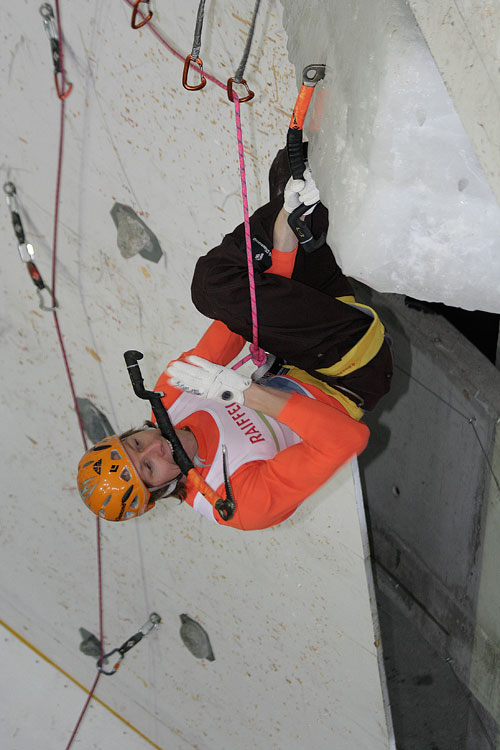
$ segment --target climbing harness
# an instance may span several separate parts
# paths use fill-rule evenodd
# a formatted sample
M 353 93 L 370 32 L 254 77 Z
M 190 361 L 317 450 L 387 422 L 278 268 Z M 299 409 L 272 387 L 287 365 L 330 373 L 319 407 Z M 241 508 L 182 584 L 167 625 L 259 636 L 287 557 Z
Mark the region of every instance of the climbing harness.
M 241 61 L 235 74 L 233 77 L 228 78 L 227 85 L 227 94 L 229 101 L 236 101 L 236 95 L 233 95 L 233 84 L 243 85 L 246 88 L 247 96 L 239 99 L 239 103 L 247 102 L 254 98 L 254 92 L 251 91 L 246 81 L 243 77 L 244 72 L 249 55 L 254 33 L 257 14 L 260 6 L 260 0 L 256 0 L 250 29 Z
M 287 135 L 287 153 L 293 179 L 302 181 L 305 168 L 304 149 L 302 138 L 303 125 L 316 84 L 324 78 L 326 65 L 313 64 L 305 67 L 302 76 L 302 83 L 291 118 Z M 314 238 L 311 231 L 300 218 L 307 209 L 302 203 L 288 216 L 288 223 L 298 240 L 306 252 L 312 252 L 323 245 L 326 238 L 323 233 L 319 239 Z
M 142 376 L 138 361 L 143 358 L 143 353 L 133 350 L 124 352 L 124 357 L 134 391 L 138 398 L 149 400 L 162 436 L 172 444 L 172 452 L 175 463 L 179 466 L 180 471 L 188 478 L 197 491 L 203 494 L 224 521 L 230 520 L 234 514 L 236 506 L 230 483 L 227 463 L 224 459 L 224 481 L 226 493 L 226 499 L 220 498 L 197 471 L 178 438 L 169 417 L 168 413 L 161 400 L 164 395 L 162 392 L 150 391 L 145 390 Z
M 202 89 L 206 84 L 206 78 L 203 74 L 203 63 L 200 57 L 202 28 L 203 26 L 205 0 L 200 0 L 197 15 L 192 49 L 191 54 L 186 56 L 184 65 L 182 83 L 184 88 L 188 90 L 194 91 Z M 200 83 L 196 85 L 188 85 L 188 77 L 189 69 L 192 64 L 198 66 L 200 73 Z
M 45 3 L 40 6 L 40 12 L 50 42 L 53 62 L 54 66 L 54 77 L 57 94 L 60 99 L 66 99 L 72 91 L 73 85 L 66 81 L 63 67 L 62 50 L 62 44 L 59 38 L 52 6 L 48 3 Z
M 112 675 L 116 673 L 126 653 L 136 645 L 146 636 L 153 632 L 161 622 L 161 617 L 154 612 L 150 614 L 147 622 L 119 648 L 116 648 L 101 656 L 96 662 L 99 673 L 107 675 Z M 104 670 L 103 663 L 115 654 L 118 654 L 117 659 L 110 670 Z
M 152 17 L 153 17 L 153 13 L 149 6 L 150 0 L 135 0 L 133 7 L 132 15 L 131 20 L 131 29 L 139 29 L 148 24 Z M 148 5 L 148 17 L 144 16 L 144 14 L 140 13 L 143 19 L 139 24 L 136 20 L 137 14 L 139 11 L 139 5 L 143 2 Z
M 20 216 L 16 188 L 12 182 L 6 182 L 3 187 L 6 197 L 7 204 L 11 213 L 12 222 L 18 242 L 18 248 L 21 259 L 26 265 L 29 274 L 36 288 L 37 294 L 39 298 L 39 307 L 45 311 L 53 311 L 57 306 L 57 302 L 51 305 L 45 304 L 42 293 L 45 289 L 49 296 L 53 296 L 51 290 L 45 283 L 33 259 L 35 251 L 32 245 L 26 242 L 24 230 Z

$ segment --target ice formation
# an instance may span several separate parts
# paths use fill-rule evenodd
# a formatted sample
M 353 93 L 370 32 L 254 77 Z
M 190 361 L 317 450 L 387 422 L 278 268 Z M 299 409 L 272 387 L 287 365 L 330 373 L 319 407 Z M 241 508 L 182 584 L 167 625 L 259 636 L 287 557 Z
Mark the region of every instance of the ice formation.
M 330 240 L 344 272 L 383 292 L 394 292 L 465 308 L 500 312 L 500 210 L 425 41 L 408 6 L 399 0 L 354 0 L 348 4 L 341 0 L 324 3 L 314 0 L 305 7 L 296 0 L 283 0 L 290 59 L 295 65 L 299 82 L 305 64 L 327 62 L 327 77 L 318 85 L 307 124 L 312 166 L 323 200 L 331 212 Z

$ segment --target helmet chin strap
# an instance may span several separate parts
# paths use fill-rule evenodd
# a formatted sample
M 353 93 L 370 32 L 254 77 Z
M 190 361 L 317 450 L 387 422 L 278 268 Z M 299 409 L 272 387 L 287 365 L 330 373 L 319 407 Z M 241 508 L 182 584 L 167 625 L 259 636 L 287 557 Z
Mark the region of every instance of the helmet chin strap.
M 182 472 L 181 472 L 170 482 L 165 486 L 165 491 L 163 497 L 165 497 L 169 495 L 176 487 L 179 481 L 182 476 Z M 159 488 L 148 488 L 151 490 L 157 489 Z

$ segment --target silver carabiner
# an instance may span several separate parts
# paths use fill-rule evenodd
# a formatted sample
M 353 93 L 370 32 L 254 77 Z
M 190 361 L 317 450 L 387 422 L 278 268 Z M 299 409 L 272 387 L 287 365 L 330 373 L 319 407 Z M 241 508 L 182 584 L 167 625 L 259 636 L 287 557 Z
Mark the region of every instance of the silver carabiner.
M 54 13 L 52 6 L 48 3 L 45 3 L 40 6 L 39 11 L 42 17 L 45 28 L 48 35 L 49 39 L 57 39 L 57 30 Z
M 52 293 L 50 289 L 47 285 L 44 285 L 44 290 L 37 287 L 36 290 L 39 300 L 39 308 L 45 311 L 54 311 L 59 306 L 56 300 L 54 304 L 47 305 L 44 303 L 44 299 L 42 293 L 45 289 L 46 290 L 52 302 Z
M 141 632 L 143 636 L 149 635 L 152 631 L 156 629 L 161 622 L 161 618 L 156 612 L 152 612 L 149 617 L 147 622 L 140 628 L 138 632 Z

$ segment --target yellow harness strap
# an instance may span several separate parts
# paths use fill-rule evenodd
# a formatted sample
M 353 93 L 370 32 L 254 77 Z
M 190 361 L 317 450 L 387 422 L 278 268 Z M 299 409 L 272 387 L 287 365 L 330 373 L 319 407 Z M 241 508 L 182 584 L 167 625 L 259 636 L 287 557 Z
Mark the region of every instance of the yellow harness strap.
M 376 312 L 371 307 L 356 302 L 353 296 L 337 297 L 339 301 L 357 308 L 374 318 L 368 329 L 359 341 L 337 362 L 326 368 L 317 368 L 318 372 L 332 376 L 344 376 L 366 365 L 378 352 L 384 341 L 385 329 Z
M 358 421 L 363 417 L 363 410 L 357 406 L 355 402 L 339 390 L 316 378 L 305 371 L 293 366 L 285 365 L 286 372 L 282 373 L 288 375 L 305 384 L 314 385 L 328 395 L 334 398 L 342 404 L 351 417 Z
M 317 372 L 332 376 L 343 376 L 364 366 L 377 354 L 384 341 L 385 329 L 376 312 L 371 307 L 356 302 L 354 296 L 337 297 L 338 300 L 361 310 L 374 319 L 364 335 L 338 362 L 326 368 L 317 368 Z M 328 395 L 333 397 L 342 404 L 351 417 L 359 421 L 363 416 L 363 411 L 356 403 L 341 391 L 316 378 L 307 372 L 295 366 L 285 365 L 286 374 L 305 384 L 314 385 Z

